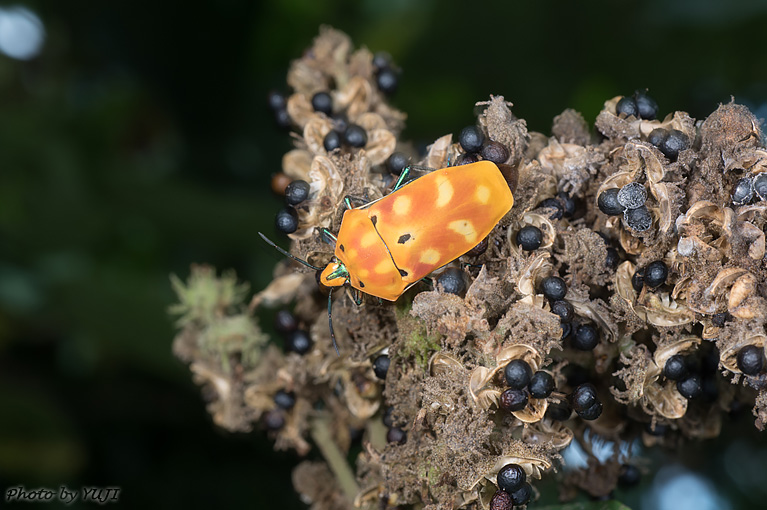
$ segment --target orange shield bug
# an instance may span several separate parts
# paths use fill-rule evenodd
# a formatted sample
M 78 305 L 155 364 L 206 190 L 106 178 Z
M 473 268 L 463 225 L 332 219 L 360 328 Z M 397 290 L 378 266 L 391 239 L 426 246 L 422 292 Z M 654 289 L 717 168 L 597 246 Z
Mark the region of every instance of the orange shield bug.
M 480 161 L 475 163 L 436 170 L 405 184 L 411 167 L 404 170 L 391 194 L 355 209 L 347 199 L 348 210 L 344 213 L 337 238 L 325 230 L 324 233 L 335 241 L 335 259 L 322 270 L 320 281 L 331 289 L 348 283 L 358 291 L 390 301 L 395 301 L 411 286 L 436 269 L 465 254 L 485 238 L 512 207 L 514 200 L 510 187 L 496 164 L 489 161 Z M 316 270 L 320 269 L 277 248 L 283 253 Z M 330 293 L 327 313 L 331 316 Z M 278 247 L 259 233 L 271 246 Z M 336 345 L 331 323 L 331 335 Z

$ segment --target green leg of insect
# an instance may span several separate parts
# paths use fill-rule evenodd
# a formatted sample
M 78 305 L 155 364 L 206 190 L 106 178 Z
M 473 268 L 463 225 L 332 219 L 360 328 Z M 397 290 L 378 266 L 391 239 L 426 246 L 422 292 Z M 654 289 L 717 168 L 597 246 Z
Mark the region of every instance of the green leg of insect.
M 348 195 L 344 197 L 344 204 L 347 209 L 354 209 L 362 207 L 368 204 L 369 201 L 361 197 L 352 196 Z M 355 207 L 352 203 L 352 201 L 356 201 L 359 205 Z
M 329 244 L 335 248 L 337 241 L 337 237 L 331 232 L 326 228 L 320 228 L 320 237 L 323 242 Z
M 352 298 L 355 303 L 357 306 L 361 306 L 363 302 L 363 300 L 362 293 L 357 289 L 352 288 L 351 290 Z
M 403 170 L 400 176 L 394 186 L 392 192 L 397 190 L 409 182 L 411 176 L 412 170 L 417 170 L 422 172 L 427 173 L 434 171 L 435 169 L 429 167 L 418 165 L 409 165 Z
M 431 278 L 427 277 L 424 277 L 420 280 L 422 281 L 428 285 L 433 287 L 433 281 Z

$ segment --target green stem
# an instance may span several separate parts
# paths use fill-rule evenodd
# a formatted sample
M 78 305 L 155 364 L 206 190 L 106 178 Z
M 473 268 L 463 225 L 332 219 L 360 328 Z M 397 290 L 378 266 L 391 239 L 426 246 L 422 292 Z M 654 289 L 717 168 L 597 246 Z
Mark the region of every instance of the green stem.
M 357 484 L 355 476 L 345 457 L 332 437 L 329 420 L 327 416 L 322 416 L 311 421 L 310 430 L 313 439 L 335 476 L 344 494 L 352 505 L 359 492 L 359 488 Z

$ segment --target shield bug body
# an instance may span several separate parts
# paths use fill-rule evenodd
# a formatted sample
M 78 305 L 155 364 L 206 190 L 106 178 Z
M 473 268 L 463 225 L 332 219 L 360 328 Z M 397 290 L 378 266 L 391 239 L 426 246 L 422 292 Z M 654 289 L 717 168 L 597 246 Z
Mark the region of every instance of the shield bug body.
M 326 286 L 339 286 L 348 282 L 352 287 L 365 293 L 394 302 L 407 288 L 438 268 L 466 253 L 484 239 L 513 205 L 513 196 L 506 181 L 496 165 L 488 160 L 467 165 L 456 166 L 434 171 L 401 187 L 383 198 L 359 208 L 347 210 L 344 214 L 336 243 L 335 254 L 337 261 L 329 263 L 322 273 L 321 280 Z
M 335 242 L 335 259 L 322 270 L 320 281 L 331 289 L 348 283 L 358 291 L 390 301 L 395 301 L 411 286 L 436 269 L 468 252 L 484 239 L 513 205 L 514 199 L 509 185 L 496 164 L 489 161 L 480 161 L 475 163 L 436 170 L 405 184 L 410 168 L 404 170 L 392 193 L 380 199 L 357 208 L 352 208 L 349 199 L 337 237 L 323 229 L 323 234 Z M 316 270 L 320 269 L 289 254 L 260 234 L 263 239 L 284 254 Z M 331 299 L 329 294 L 328 312 L 331 316 Z M 331 322 L 331 334 L 335 343 Z

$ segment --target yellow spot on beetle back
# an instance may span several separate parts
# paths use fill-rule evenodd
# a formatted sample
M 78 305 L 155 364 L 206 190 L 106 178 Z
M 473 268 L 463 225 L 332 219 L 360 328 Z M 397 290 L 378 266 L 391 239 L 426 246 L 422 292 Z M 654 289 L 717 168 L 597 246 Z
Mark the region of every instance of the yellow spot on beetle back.
M 440 253 L 438 250 L 431 248 L 423 251 L 419 259 L 421 263 L 428 264 L 435 264 L 439 262 L 440 258 Z
M 409 212 L 411 204 L 411 200 L 409 196 L 403 195 L 396 198 L 393 203 L 392 207 L 395 214 L 400 215 L 405 215 Z
M 391 269 L 391 265 L 390 261 L 384 260 L 380 262 L 379 262 L 374 269 L 374 272 L 378 274 L 384 274 L 390 271 Z
M 374 231 L 368 231 L 360 240 L 360 247 L 366 248 L 373 245 L 379 239 L 378 234 Z
M 490 197 L 490 190 L 487 186 L 479 185 L 476 190 L 475 196 L 478 201 L 483 204 L 488 204 Z
M 447 205 L 451 200 L 453 196 L 454 190 L 452 185 L 447 176 L 439 175 L 441 176 L 436 177 L 435 181 L 438 188 L 438 196 L 436 202 L 436 207 L 443 207 Z
M 471 221 L 467 220 L 456 220 L 448 224 L 448 228 L 453 231 L 461 235 L 463 235 L 468 243 L 474 243 L 477 238 L 477 234 Z

